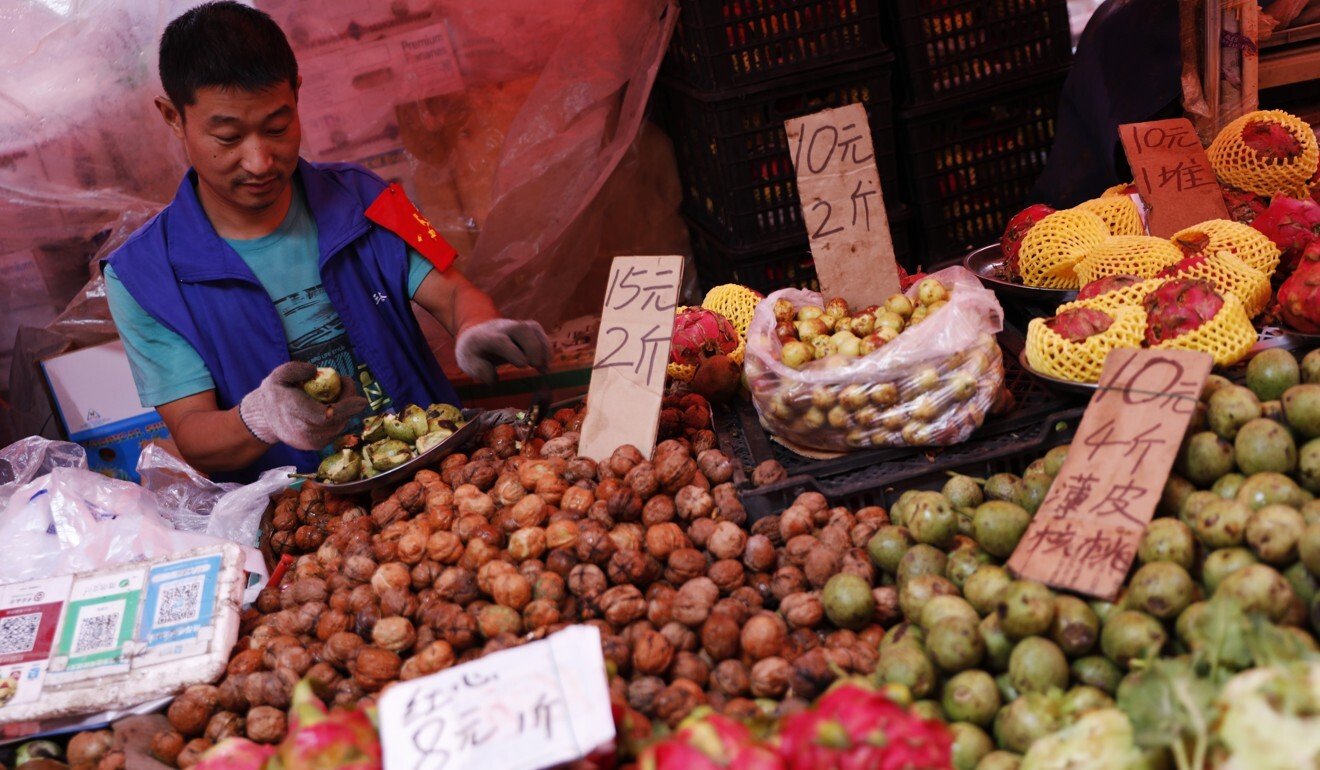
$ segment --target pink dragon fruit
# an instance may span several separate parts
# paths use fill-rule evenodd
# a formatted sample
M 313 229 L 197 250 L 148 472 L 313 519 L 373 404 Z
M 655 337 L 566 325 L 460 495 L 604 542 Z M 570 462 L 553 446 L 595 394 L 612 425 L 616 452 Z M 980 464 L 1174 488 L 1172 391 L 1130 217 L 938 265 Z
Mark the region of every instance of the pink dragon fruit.
M 1301 260 L 1297 268 L 1284 282 L 1278 290 L 1277 297 L 1280 314 L 1285 322 L 1293 329 L 1307 333 L 1320 333 L 1320 240 L 1310 246 L 1305 258 Z M 1315 258 L 1311 258 L 1311 252 L 1315 252 Z
M 1249 224 L 1267 208 L 1266 202 L 1261 196 L 1226 185 L 1222 189 L 1222 196 L 1231 219 L 1240 223 Z
M 675 316 L 670 355 L 671 362 L 678 364 L 695 365 L 712 356 L 731 353 L 738 347 L 739 337 L 735 328 L 729 320 L 721 314 L 699 307 L 691 307 L 683 310 Z
M 1138 283 L 1144 279 L 1133 275 L 1112 275 L 1097 279 L 1083 286 L 1078 293 L 1077 299 L 1082 300 L 1091 298 Z
M 1046 320 L 1045 325 L 1064 338 L 1076 343 L 1082 342 L 1086 339 L 1107 330 L 1112 325 L 1114 318 L 1099 310 L 1083 307 L 1066 311 Z
M 639 770 L 757 770 L 783 770 L 784 766 L 778 754 L 758 743 L 747 726 L 704 708 L 695 712 L 684 721 L 677 732 L 668 738 L 648 746 L 639 759 Z
M 378 734 L 371 715 L 367 711 L 337 709 L 330 711 L 314 694 L 310 680 L 304 679 L 295 686 L 289 716 L 289 733 L 275 752 L 281 770 L 382 770 L 382 754 Z
M 204 753 L 200 761 L 194 766 L 195 770 L 263 770 L 268 764 L 268 760 L 276 751 L 275 747 L 256 743 L 245 738 L 237 737 L 230 737 L 218 743 Z
M 1280 160 L 1290 160 L 1302 154 L 1303 150 L 1301 143 L 1286 126 L 1273 120 L 1250 120 L 1242 127 L 1242 140 L 1245 145 L 1255 151 L 1260 158 L 1271 161 Z
M 1310 199 L 1300 200 L 1284 197 L 1274 197 L 1268 208 L 1251 223 L 1252 227 L 1268 237 L 1281 250 L 1280 269 L 1286 272 L 1295 269 L 1303 253 L 1310 244 L 1320 239 L 1320 204 Z
M 1042 219 L 1055 212 L 1054 208 L 1045 204 L 1032 204 L 1019 212 L 1011 218 L 1000 240 L 1001 250 L 1004 257 L 1004 269 L 1010 278 L 1020 276 L 1019 253 L 1023 240 L 1030 228 Z
M 946 770 L 951 767 L 951 736 L 942 723 L 917 717 L 872 688 L 855 681 L 848 681 L 834 687 L 811 708 L 788 717 L 781 727 L 778 749 L 787 770 Z
M 1143 304 L 1147 313 L 1146 344 L 1151 346 L 1170 340 L 1194 330 L 1214 318 L 1225 303 L 1210 282 L 1199 279 L 1171 279 L 1146 295 Z

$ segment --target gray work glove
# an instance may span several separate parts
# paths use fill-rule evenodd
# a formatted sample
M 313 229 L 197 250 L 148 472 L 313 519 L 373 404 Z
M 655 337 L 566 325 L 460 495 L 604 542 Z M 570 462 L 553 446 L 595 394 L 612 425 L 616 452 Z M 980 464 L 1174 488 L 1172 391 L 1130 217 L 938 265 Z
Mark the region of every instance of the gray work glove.
M 256 389 L 245 396 L 239 404 L 239 416 L 255 437 L 268 444 L 280 442 L 301 450 L 314 451 L 322 448 L 342 433 L 349 420 L 367 407 L 367 399 L 358 395 L 352 380 L 341 376 L 341 391 L 337 400 L 329 404 L 318 402 L 304 391 L 302 385 L 316 375 L 316 367 L 308 362 L 292 361 L 281 365 L 271 372 Z
M 539 322 L 527 320 L 493 319 L 476 324 L 461 331 L 456 342 L 456 356 L 459 367 L 471 377 L 486 384 L 492 384 L 497 381 L 496 367 L 503 363 L 519 366 L 532 366 L 544 372 L 548 367 L 550 345 L 547 337 Z

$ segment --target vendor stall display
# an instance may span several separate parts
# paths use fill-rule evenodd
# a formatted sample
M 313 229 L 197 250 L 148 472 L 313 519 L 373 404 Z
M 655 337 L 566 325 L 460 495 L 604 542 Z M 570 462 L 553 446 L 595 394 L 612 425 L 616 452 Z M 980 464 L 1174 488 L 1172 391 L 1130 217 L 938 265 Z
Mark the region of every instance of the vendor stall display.
M 862 770 L 1286 770 L 1320 766 L 1320 142 L 1309 111 L 1263 109 L 1227 116 L 1205 137 L 1184 115 L 1107 127 L 1134 180 L 1045 205 L 1029 198 L 1052 144 L 1071 55 L 1066 2 L 746 0 L 565 4 L 528 29 L 529 9 L 397 1 L 387 11 L 265 0 L 309 66 L 243 98 L 285 98 L 321 157 L 373 161 L 403 187 L 348 165 L 312 165 L 289 135 L 289 201 L 317 213 L 304 255 L 321 283 L 277 301 L 237 263 L 212 276 L 201 262 L 169 279 L 185 248 L 131 267 L 123 260 L 155 241 L 138 235 L 116 253 L 112 281 L 141 280 L 139 310 L 193 348 L 213 384 L 158 404 L 183 450 L 144 444 L 127 481 L 97 475 L 99 446 L 28 437 L 0 450 L 0 579 L 0 770 Z M 104 412 L 105 372 L 58 370 L 102 343 L 99 333 L 44 364 L 67 431 L 121 418 Z M 307 295 L 341 317 L 345 361 L 318 359 L 272 314 L 268 339 L 249 338 L 247 318 Z M 672 136 L 650 194 L 673 204 L 651 220 L 628 194 L 653 161 L 634 168 L 653 82 L 655 114 Z M 222 257 L 248 240 L 222 235 L 208 185 L 213 158 L 145 233 L 187 212 Z M 332 174 L 367 186 L 345 216 L 359 228 L 334 250 L 320 183 Z M 409 299 L 451 333 L 465 388 L 432 388 L 440 373 Z M 507 320 L 474 284 L 494 282 L 511 307 L 565 323 L 553 347 L 535 322 Z M 352 102 L 368 111 L 327 150 L 327 121 Z M 155 361 L 118 305 L 126 357 Z M 673 225 L 689 227 L 692 248 L 648 248 Z M 88 286 L 73 317 L 103 311 L 102 283 Z M 437 70 L 411 85 L 362 78 L 417 74 L 413 59 Z M 585 256 L 562 282 L 550 280 L 579 240 Z M 477 280 L 438 291 L 459 258 Z M 200 296 L 206 306 L 154 304 L 159 295 Z M 210 7 L 274 24 L 245 3 Z M 480 186 L 482 203 L 435 203 Z M 801 146 L 832 136 L 824 161 Z M 580 26 L 610 50 L 581 47 Z M 352 87 L 332 80 L 345 55 Z M 204 85 L 207 105 L 234 94 Z

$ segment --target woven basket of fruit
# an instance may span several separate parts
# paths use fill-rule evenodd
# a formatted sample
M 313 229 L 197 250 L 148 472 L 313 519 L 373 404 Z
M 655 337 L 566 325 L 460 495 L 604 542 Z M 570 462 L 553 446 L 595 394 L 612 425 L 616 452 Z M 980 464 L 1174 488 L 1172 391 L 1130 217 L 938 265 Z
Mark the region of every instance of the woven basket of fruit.
M 953 266 L 930 276 L 880 306 L 852 310 L 841 298 L 827 301 L 818 293 L 794 289 L 776 291 L 759 304 L 749 330 L 745 366 L 749 389 L 763 425 L 776 436 L 806 447 L 835 451 L 885 446 L 947 445 L 963 441 L 982 423 L 1004 383 L 1002 357 L 994 336 L 1002 328 L 1002 310 L 993 293 L 983 288 L 971 271 Z

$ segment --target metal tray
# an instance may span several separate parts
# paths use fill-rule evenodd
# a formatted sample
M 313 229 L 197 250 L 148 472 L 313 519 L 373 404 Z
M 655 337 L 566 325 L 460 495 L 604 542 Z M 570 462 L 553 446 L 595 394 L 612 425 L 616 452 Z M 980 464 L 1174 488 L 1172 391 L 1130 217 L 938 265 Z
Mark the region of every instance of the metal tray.
M 1098 389 L 1098 383 L 1088 383 L 1071 381 L 1040 372 L 1030 366 L 1025 348 L 1018 354 L 1018 361 L 1023 370 L 1033 376 L 1046 382 L 1053 388 L 1057 390 L 1085 395 L 1090 395 Z
M 1040 304 L 1048 304 L 1053 307 L 1076 298 L 1077 292 L 1070 290 L 1033 287 L 1005 280 L 998 275 L 1004 260 L 1000 245 L 996 243 L 976 249 L 967 254 L 963 261 L 964 266 L 976 275 L 983 285 L 1003 297 L 1009 297 Z
M 371 477 L 340 484 L 332 484 L 311 479 L 307 481 L 337 494 L 353 494 L 366 492 L 388 485 L 402 483 L 419 470 L 435 465 L 449 455 L 461 450 L 473 439 L 480 435 L 487 426 L 499 421 L 490 419 L 491 412 L 475 409 L 462 411 L 468 421 L 444 441 L 405 463 L 390 470 Z

